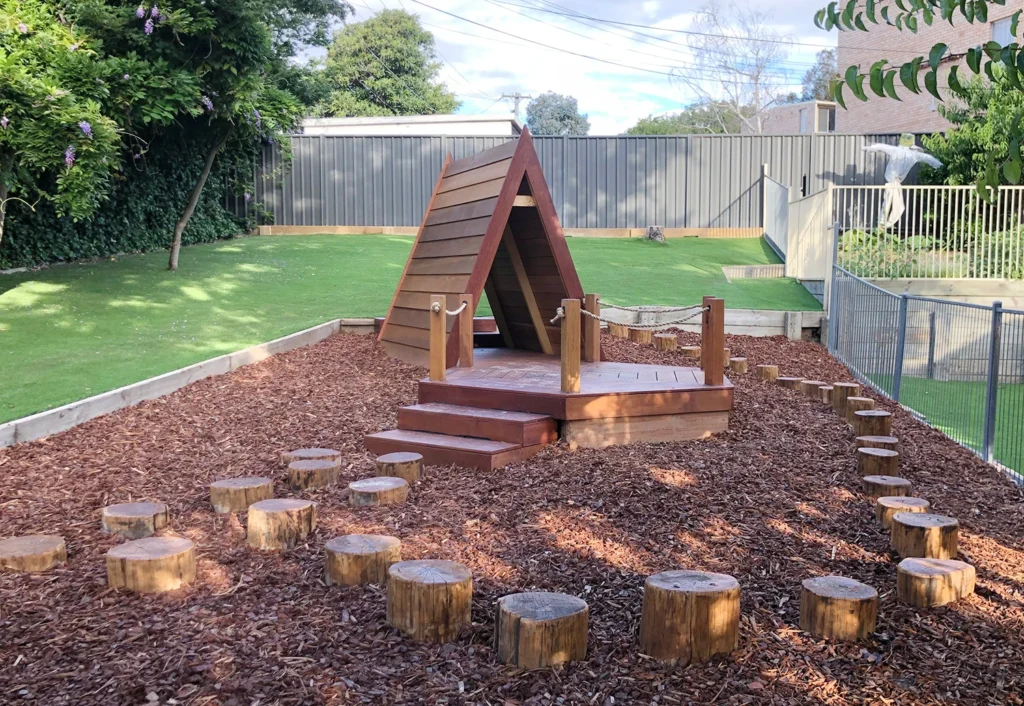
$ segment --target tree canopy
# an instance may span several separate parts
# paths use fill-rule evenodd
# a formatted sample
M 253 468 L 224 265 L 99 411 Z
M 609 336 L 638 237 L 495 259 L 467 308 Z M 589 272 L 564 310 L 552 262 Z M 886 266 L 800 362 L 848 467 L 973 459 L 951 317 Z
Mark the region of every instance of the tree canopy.
M 571 96 L 554 93 L 549 91 L 531 100 L 526 109 L 526 125 L 534 135 L 575 136 L 587 135 L 590 128 L 588 116 L 579 112 L 577 100 Z
M 433 35 L 421 27 L 417 17 L 403 10 L 384 10 L 365 21 L 348 25 L 334 36 L 319 80 L 326 87 L 327 95 L 316 108 L 316 114 L 329 117 L 440 114 L 453 113 L 460 105 L 453 92 L 437 79 L 442 64 L 437 61 Z
M 805 73 L 802 83 L 802 100 L 830 100 L 832 85 L 839 77 L 837 66 L 837 53 L 835 49 L 823 49 L 816 54 L 815 64 Z
M 696 134 L 734 134 L 740 132 L 741 124 L 738 111 L 729 106 L 725 106 L 719 103 L 708 103 L 700 102 L 687 107 L 678 112 L 663 115 L 643 117 L 633 126 L 626 130 L 626 135 L 673 135 Z

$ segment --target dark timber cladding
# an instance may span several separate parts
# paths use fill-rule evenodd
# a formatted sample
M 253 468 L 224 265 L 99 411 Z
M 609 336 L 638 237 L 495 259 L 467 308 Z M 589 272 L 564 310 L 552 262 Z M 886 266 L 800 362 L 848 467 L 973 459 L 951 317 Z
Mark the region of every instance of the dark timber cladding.
M 431 294 L 447 294 L 450 309 L 456 308 L 458 295 L 470 293 L 476 306 L 485 294 L 507 347 L 552 354 L 558 354 L 560 328 L 549 323 L 563 298 L 582 298 L 583 293 L 528 130 L 519 139 L 457 161 L 446 160 L 378 339 L 391 354 L 413 364 L 427 365 L 429 347 L 429 302 Z M 446 364 L 453 367 L 458 359 L 458 317 L 447 317 L 449 337 Z

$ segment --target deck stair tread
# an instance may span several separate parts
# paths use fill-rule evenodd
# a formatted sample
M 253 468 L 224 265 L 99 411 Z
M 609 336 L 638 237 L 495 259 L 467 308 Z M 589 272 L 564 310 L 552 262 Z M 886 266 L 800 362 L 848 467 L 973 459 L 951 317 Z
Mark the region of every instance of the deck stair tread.
M 368 435 L 367 439 L 383 439 L 422 446 L 458 450 L 481 454 L 497 454 L 522 448 L 522 444 L 428 432 L 394 429 Z
M 552 419 L 549 415 L 467 406 L 444 403 L 421 403 L 402 408 L 406 410 L 420 411 L 424 412 L 462 416 L 468 416 L 491 420 L 499 420 L 517 423 L 525 423 L 540 422 Z
M 548 415 L 482 407 L 476 407 L 445 403 L 421 403 L 401 408 L 398 415 L 398 429 L 405 430 L 436 433 L 478 438 L 527 446 L 544 443 L 552 443 L 558 441 L 558 422 Z

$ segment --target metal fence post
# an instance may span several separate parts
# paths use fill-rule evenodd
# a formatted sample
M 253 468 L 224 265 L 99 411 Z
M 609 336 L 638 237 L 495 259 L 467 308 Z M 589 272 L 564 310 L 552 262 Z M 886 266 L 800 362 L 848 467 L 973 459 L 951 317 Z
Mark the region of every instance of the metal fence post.
M 1002 318 L 1002 305 L 1001 301 L 995 301 L 992 308 L 992 327 L 990 345 L 983 438 L 983 456 L 988 463 L 994 460 L 995 429 L 997 418 L 997 400 L 1000 362 Z
M 900 299 L 898 317 L 897 344 L 896 345 L 893 384 L 893 398 L 896 402 L 900 402 L 900 396 L 902 380 L 907 326 L 908 295 L 904 293 Z

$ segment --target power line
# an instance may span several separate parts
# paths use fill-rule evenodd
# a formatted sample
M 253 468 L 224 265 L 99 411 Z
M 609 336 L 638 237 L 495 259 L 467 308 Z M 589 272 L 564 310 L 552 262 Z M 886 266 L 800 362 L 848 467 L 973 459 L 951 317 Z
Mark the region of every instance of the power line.
M 533 95 L 524 95 L 517 91 L 513 94 L 502 94 L 500 100 L 508 99 L 514 101 L 514 107 L 512 112 L 517 120 L 519 119 L 519 107 L 521 102 L 527 100 L 533 100 Z

